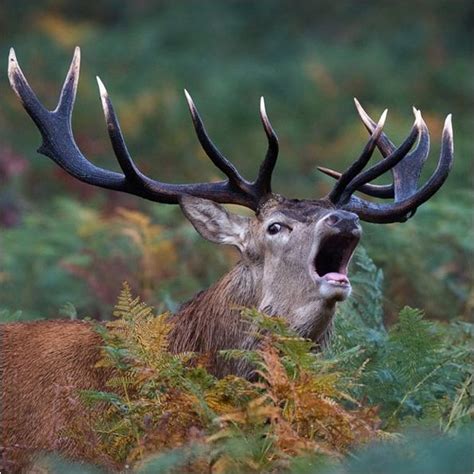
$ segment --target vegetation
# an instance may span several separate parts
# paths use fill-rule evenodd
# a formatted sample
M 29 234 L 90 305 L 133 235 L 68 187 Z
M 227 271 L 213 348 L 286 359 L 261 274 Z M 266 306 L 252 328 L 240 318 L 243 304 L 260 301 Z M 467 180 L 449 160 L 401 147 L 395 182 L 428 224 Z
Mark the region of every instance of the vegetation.
M 156 315 L 151 308 L 132 295 L 129 285 L 125 283 L 113 313 L 118 319 L 96 328 L 104 339 L 103 356 L 97 366 L 112 369 L 107 392 L 83 391 L 80 397 L 97 412 L 93 417 L 78 416 L 75 431 L 66 435 L 89 439 L 90 455 L 116 468 L 127 464 L 134 472 L 211 472 L 222 473 L 299 472 L 343 468 L 344 456 L 372 442 L 384 442 L 378 450 L 392 449 L 400 455 L 411 448 L 397 433 L 400 429 L 417 427 L 452 438 L 458 432 L 462 433 L 451 441 L 430 441 L 435 444 L 451 443 L 451 449 L 468 456 L 464 427 L 469 426 L 469 388 L 471 384 L 469 338 L 472 325 L 441 326 L 424 320 L 421 312 L 407 307 L 401 311 L 399 322 L 386 333 L 378 320 L 373 326 L 363 324 L 356 314 L 339 314 L 336 342 L 326 354 L 311 351 L 312 343 L 299 337 L 288 329 L 284 321 L 245 309 L 242 314 L 252 328 L 257 326 L 260 342 L 257 350 L 227 350 L 222 353 L 227 357 L 243 359 L 254 365 L 256 377 L 252 382 L 233 375 L 218 380 L 208 372 L 206 354 L 169 354 L 167 336 L 171 327 L 166 314 Z M 349 469 L 381 454 L 369 452 L 348 463 Z M 366 269 L 372 264 L 363 252 L 358 258 Z M 430 452 L 429 438 L 422 440 L 420 450 Z M 375 276 L 361 270 L 358 275 L 364 280 Z M 428 466 L 421 459 L 414 467 Z M 394 457 L 394 466 L 400 466 L 401 461 Z
M 472 173 L 469 159 L 474 153 L 470 132 L 473 123 L 468 105 L 473 101 L 471 46 L 473 5 L 468 0 L 417 0 L 410 11 L 401 3 L 331 1 L 297 2 L 266 0 L 243 5 L 240 1 L 154 2 L 146 0 L 116 7 L 108 0 L 77 6 L 74 2 L 42 0 L 35 2 L 3 2 L 0 9 L 1 51 L 6 61 L 8 47 L 13 46 L 38 95 L 49 105 L 54 104 L 75 44 L 82 47 L 83 65 L 73 124 L 80 148 L 98 164 L 108 168 L 117 168 L 106 134 L 94 75 L 99 74 L 111 93 L 131 152 L 146 174 L 170 182 L 189 182 L 219 177 L 196 142 L 181 89 L 189 88 L 216 142 L 247 176 L 255 176 L 255 164 L 263 157 L 266 141 L 258 119 L 258 98 L 266 96 L 267 109 L 281 140 L 281 155 L 275 175 L 275 190 L 294 197 L 322 197 L 329 189 L 331 181 L 316 171 L 317 164 L 343 169 L 360 153 L 367 136 L 351 102 L 355 95 L 373 116 L 389 107 L 386 130 L 397 144 L 408 134 L 412 103 L 421 109 L 432 133 L 432 152 L 425 175 L 433 170 L 439 148 L 442 121 L 449 112 L 453 113 L 456 159 L 454 169 L 444 188 L 405 225 L 366 225 L 364 241 L 370 255 L 386 274 L 384 310 L 387 320 L 392 321 L 405 304 L 425 309 L 430 316 L 439 319 L 467 318 L 472 309 Z M 95 242 L 74 242 L 60 228 L 65 217 L 74 228 L 74 216 L 50 207 L 57 196 L 64 196 L 93 210 L 99 220 L 118 207 L 133 208 L 152 216 L 152 223 L 169 224 L 173 234 L 183 222 L 179 211 L 140 201 L 136 198 L 90 188 L 69 178 L 46 158 L 34 155 L 39 143 L 37 132 L 8 87 L 5 71 L 0 76 L 0 222 L 16 227 L 11 240 L 4 229 L 1 234 L 2 258 L 16 259 L 17 253 L 32 252 L 27 264 L 36 266 L 30 280 L 38 280 L 36 268 L 55 289 L 55 299 L 44 306 L 45 291 L 33 291 L 25 297 L 27 304 L 8 301 L 2 305 L 23 310 L 25 317 L 52 316 L 68 301 L 91 314 L 107 318 L 113 301 L 109 294 L 93 298 L 84 294 L 81 278 L 67 278 L 67 271 L 49 263 L 69 258 L 71 250 L 81 245 L 87 252 Z M 177 285 L 157 285 L 144 295 L 151 304 L 162 300 L 163 291 L 178 300 L 189 296 L 223 270 L 225 259 L 210 266 L 190 269 Z M 2 276 L 16 282 L 13 293 L 22 291 L 25 280 L 0 261 Z M 135 288 L 140 289 L 139 273 L 122 275 Z M 48 249 L 34 245 L 35 239 L 48 240 Z M 52 260 L 39 262 L 47 251 Z
M 0 5 L 0 56 L 5 59 L 0 85 L 0 322 L 62 317 L 111 320 L 104 336 L 104 363 L 118 370 L 106 394 L 81 394 L 93 406 L 98 400 L 108 406 L 94 424 L 78 425 L 77 436 L 94 435 L 92 447 L 112 463 L 128 462 L 140 473 L 207 469 L 212 462 L 214 472 L 293 472 L 297 473 L 416 472 L 470 472 L 470 402 L 469 347 L 473 328 L 468 322 L 474 308 L 472 210 L 472 100 L 472 1 L 416 0 L 408 11 L 404 2 L 291 2 L 286 0 L 173 2 L 144 0 L 120 5 L 110 0 L 84 4 L 65 0 L 16 1 Z M 168 182 L 189 182 L 218 178 L 195 140 L 181 90 L 190 89 L 214 139 L 246 176 L 253 176 L 266 144 L 257 116 L 258 96 L 265 95 L 269 114 L 281 140 L 281 156 L 275 172 L 275 190 L 291 197 L 320 197 L 333 183 L 315 170 L 318 164 L 343 170 L 361 150 L 367 138 L 350 101 L 355 95 L 373 116 L 390 107 L 386 131 L 399 144 L 410 128 L 410 105 L 420 107 L 432 133 L 432 153 L 423 177 L 434 169 L 444 115 L 453 113 L 456 158 L 454 168 L 444 187 L 405 224 L 365 225 L 363 244 L 352 264 L 353 297 L 339 309 L 332 346 L 322 354 L 312 354 L 308 341 L 300 340 L 280 322 L 248 310 L 243 315 L 262 329 L 262 347 L 254 353 L 228 352 L 227 356 L 251 359 L 259 371 L 259 379 L 249 382 L 236 378 L 217 380 L 207 371 L 205 357 L 189 353 L 172 356 L 166 352 L 167 313 L 227 270 L 237 259 L 232 250 L 215 248 L 198 237 L 174 206 L 156 205 L 112 192 L 105 192 L 74 182 L 45 158 L 35 155 L 39 136 L 8 87 L 5 69 L 8 47 L 14 46 L 25 73 L 46 104 L 54 104 L 75 44 L 82 46 L 83 66 L 73 124 L 79 147 L 100 166 L 116 168 L 106 136 L 94 75 L 99 74 L 109 90 L 134 159 L 147 174 Z M 94 468 L 49 458 L 42 462 L 52 472 L 99 472 Z M 111 316 L 122 281 L 130 282 L 119 302 L 117 319 Z M 170 436 L 160 439 L 158 426 L 166 426 Z M 180 421 L 172 427 L 166 425 L 171 415 Z M 130 295 L 139 295 L 153 311 Z

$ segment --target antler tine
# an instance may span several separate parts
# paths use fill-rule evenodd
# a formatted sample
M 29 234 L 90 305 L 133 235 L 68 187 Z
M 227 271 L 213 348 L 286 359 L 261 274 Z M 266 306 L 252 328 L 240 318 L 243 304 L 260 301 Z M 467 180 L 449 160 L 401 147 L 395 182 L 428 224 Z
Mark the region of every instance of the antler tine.
M 329 193 L 328 198 L 332 203 L 338 203 L 347 186 L 358 174 L 366 166 L 372 155 L 383 128 L 388 111 L 386 108 L 380 118 L 371 136 L 359 158 L 342 174 L 331 192 Z
M 123 136 L 118 119 L 116 115 L 111 101 L 107 91 L 99 76 L 96 76 L 96 78 L 99 89 L 102 106 L 109 136 L 113 149 L 122 170 L 127 177 L 134 181 L 140 180 L 141 174 L 132 159 L 130 155 Z
M 41 103 L 27 81 L 18 63 L 14 49 L 10 48 L 8 63 L 8 75 L 10 83 L 15 93 L 20 100 L 23 106 L 35 123 L 39 126 L 39 123 L 46 117 L 49 112 Z
M 377 124 L 372 119 L 366 112 L 361 105 L 357 98 L 354 97 L 354 102 L 357 111 L 364 125 L 369 133 L 373 133 L 374 130 Z M 390 140 L 386 135 L 386 134 L 382 132 L 378 141 L 377 146 L 383 157 L 387 156 L 395 151 L 396 147 Z
M 69 121 L 71 120 L 72 112 L 74 105 L 77 91 L 80 69 L 80 63 L 81 57 L 80 52 L 80 48 L 76 46 L 74 53 L 73 58 L 62 88 L 58 104 L 54 112 L 58 114 L 62 114 L 67 117 Z
M 430 145 L 430 138 L 428 129 L 424 121 L 421 116 L 421 112 L 413 107 L 414 114 L 420 113 L 420 130 L 419 141 L 416 148 L 410 153 L 405 158 L 392 168 L 392 172 L 394 184 L 390 185 L 378 186 L 378 191 L 387 192 L 387 196 L 368 192 L 367 194 L 378 197 L 392 197 L 397 196 L 396 199 L 400 200 L 409 195 L 416 187 L 417 182 L 420 176 L 422 167 L 428 156 Z M 395 151 L 395 146 L 383 132 L 378 143 L 378 147 L 382 155 L 386 157 Z M 354 99 L 360 117 L 370 134 L 376 124 L 365 111 L 357 100 L 358 99 Z M 364 191 L 360 187 L 359 191 Z
M 184 194 L 189 194 L 213 199 L 219 202 L 227 202 L 231 195 L 225 182 L 193 184 L 184 185 L 180 184 L 166 184 L 149 178 L 140 171 L 133 161 L 128 150 L 116 115 L 111 101 L 106 89 L 99 77 L 97 78 L 103 110 L 109 136 L 112 146 L 120 166 L 125 176 L 131 193 L 136 194 L 151 200 L 164 203 L 175 204 L 178 202 L 178 196 Z M 232 195 L 235 200 L 238 196 Z M 241 198 L 237 202 L 242 202 Z
M 123 174 L 111 171 L 95 166 L 82 154 L 76 145 L 72 131 L 71 120 L 79 76 L 80 62 L 80 51 L 77 47 L 62 89 L 57 107 L 54 111 L 49 111 L 42 105 L 29 85 L 19 66 L 13 48 L 10 52 L 9 61 L 9 77 L 11 85 L 26 110 L 37 126 L 42 136 L 42 144 L 38 151 L 49 157 L 67 172 L 78 179 L 92 185 L 136 195 L 152 201 L 173 204 L 177 204 L 181 195 L 186 194 L 209 199 L 221 203 L 238 204 L 257 211 L 260 202 L 266 197 L 268 185 L 264 186 L 256 182 L 251 183 L 242 178 L 236 169 L 217 149 L 210 140 L 192 100 L 186 91 L 186 96 L 198 137 L 206 152 L 216 166 L 226 174 L 228 180 L 210 183 L 170 184 L 153 180 L 141 173 L 128 152 L 119 123 L 106 89 L 101 80 L 97 78 L 103 110 L 110 140 Z M 274 138 L 272 142 L 270 157 L 266 160 L 265 170 L 273 168 Z
M 208 135 L 203 122 L 191 96 L 185 88 L 184 91 L 185 95 L 195 130 L 197 136 L 201 145 L 208 156 L 217 168 L 218 168 L 228 177 L 230 182 L 237 185 L 243 181 L 245 181 L 234 166 L 216 147 Z
M 394 188 L 393 184 L 389 185 L 382 185 L 364 184 L 357 190 L 372 197 L 387 198 L 394 198 Z M 361 119 L 369 133 L 372 134 L 376 128 L 377 124 L 365 111 L 362 107 L 357 98 L 353 98 L 358 113 Z M 376 145 L 384 158 L 392 153 L 396 148 L 394 144 L 390 141 L 384 132 L 382 132 Z M 339 180 L 341 173 L 331 169 L 323 167 L 318 167 L 318 170 L 325 174 Z
M 358 191 L 370 196 L 382 198 L 394 198 L 394 189 L 393 185 L 383 185 L 365 184 L 359 187 Z M 342 173 L 336 171 L 322 166 L 317 166 L 317 169 L 324 174 L 333 178 L 339 180 L 342 175 Z
M 415 117 L 415 121 L 410 133 L 406 140 L 398 148 L 385 158 L 364 172 L 357 175 L 345 188 L 341 194 L 340 198 L 340 202 L 344 202 L 361 186 L 375 179 L 394 167 L 403 159 L 405 158 L 417 139 L 420 133 L 422 120 L 420 111 L 414 110 Z M 395 189 L 395 197 L 396 195 L 396 187 Z
M 430 143 L 429 131 L 425 123 L 421 116 L 420 123 L 420 131 L 418 144 L 415 149 L 411 152 L 391 169 L 395 186 L 393 183 L 389 185 L 384 185 L 364 184 L 358 187 L 357 191 L 373 197 L 384 198 L 392 198 L 397 194 L 397 200 L 403 199 L 412 193 L 420 176 L 422 167 L 429 153 Z M 383 132 L 379 141 L 384 138 L 385 145 L 383 145 L 382 155 L 386 157 L 393 153 L 396 148 L 386 136 Z M 371 133 L 376 126 L 375 122 L 371 119 L 357 102 L 359 108 L 359 112 L 365 124 L 367 124 L 367 130 Z M 341 176 L 341 173 L 331 169 L 323 167 L 318 167 L 318 170 L 327 175 L 337 179 Z M 414 114 L 421 113 L 413 107 Z M 397 191 L 395 194 L 395 187 L 397 187 Z
M 178 185 L 172 185 L 163 183 L 150 179 L 140 171 L 132 159 L 130 155 L 123 136 L 118 119 L 115 113 L 111 100 L 105 87 L 99 76 L 96 77 L 99 88 L 102 105 L 108 133 L 115 155 L 124 174 L 131 193 L 136 194 L 154 201 L 158 201 L 163 203 L 176 204 L 178 200 L 177 196 L 184 193 L 200 195 L 204 197 L 210 197 L 211 185 L 202 184 Z M 218 188 L 224 188 L 224 182 L 214 183 Z M 207 194 L 203 193 L 203 187 L 207 186 Z M 216 198 L 217 201 L 223 198 Z
M 428 128 L 421 115 L 421 111 L 413 107 L 414 113 L 418 112 L 420 119 L 420 133 L 417 146 L 401 161 L 392 169 L 393 181 L 394 188 L 395 202 L 398 202 L 412 195 L 416 190 L 423 166 L 429 154 L 430 146 L 430 137 Z
M 15 53 L 12 47 L 9 57 L 8 76 L 12 87 L 25 109 L 37 126 L 42 136 L 42 144 L 37 151 L 53 159 L 58 165 L 81 181 L 110 189 L 116 189 L 120 190 L 123 185 L 123 178 L 121 174 L 102 169 L 89 162 L 79 151 L 72 135 L 71 124 L 71 115 L 80 68 L 80 52 L 78 47 L 76 50 L 63 86 L 58 104 L 54 111 L 49 111 L 42 105 L 29 85 L 18 63 Z
M 410 190 L 411 194 L 403 199 L 398 200 L 396 199 L 394 204 L 371 203 L 352 196 L 348 204 L 343 206 L 343 208 L 357 213 L 361 219 L 369 222 L 378 223 L 403 222 L 413 215 L 418 207 L 432 197 L 440 188 L 447 178 L 452 167 L 454 156 L 454 150 L 452 124 L 452 117 L 450 113 L 446 118 L 442 135 L 442 143 L 440 155 L 436 169 L 428 181 L 417 191 Z M 417 157 L 418 162 L 426 159 L 425 154 L 426 148 L 423 148 Z
M 271 177 L 278 157 L 279 149 L 279 145 L 278 138 L 268 118 L 265 105 L 264 97 L 261 97 L 260 102 L 260 116 L 268 141 L 268 146 L 266 156 L 260 167 L 256 182 L 256 186 L 260 189 L 263 194 L 267 194 L 271 193 Z

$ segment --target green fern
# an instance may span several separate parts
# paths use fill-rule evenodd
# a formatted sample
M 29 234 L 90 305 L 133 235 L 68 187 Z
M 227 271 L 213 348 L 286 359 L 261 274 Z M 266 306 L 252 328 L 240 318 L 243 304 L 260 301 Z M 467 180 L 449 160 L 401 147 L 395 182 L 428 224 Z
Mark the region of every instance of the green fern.
M 368 254 L 364 247 L 359 246 L 353 258 L 351 266 L 351 280 L 353 287 L 353 291 L 351 297 L 339 308 L 339 313 L 343 318 L 349 315 L 353 318 L 359 319 L 362 324 L 372 329 L 382 331 L 384 330 L 383 321 L 383 273 L 381 269 L 377 268 L 373 261 Z
M 363 251 L 356 261 L 356 281 L 361 284 L 371 283 L 366 290 L 356 293 L 357 305 L 348 306 L 337 315 L 334 344 L 324 353 L 314 351 L 312 342 L 297 336 L 282 319 L 270 317 L 251 309 L 242 309 L 242 316 L 260 343 L 255 349 L 222 351 L 224 357 L 242 359 L 254 365 L 258 379 L 254 382 L 233 376 L 218 380 L 206 370 L 206 356 L 189 353 L 172 354 L 167 350 L 170 324 L 166 315 L 159 315 L 133 295 L 128 285 L 124 284 L 115 309 L 115 320 L 97 329 L 104 339 L 103 358 L 97 365 L 111 369 L 107 392 L 86 391 L 81 395 L 89 405 L 100 409 L 91 431 L 100 439 L 98 450 L 119 465 L 125 462 L 135 464 L 152 454 L 163 453 L 149 463 L 147 469 L 176 463 L 194 472 L 209 468 L 209 459 L 215 459 L 214 468 L 219 472 L 281 472 L 287 459 L 297 459 L 312 450 L 330 457 L 339 456 L 361 442 L 380 437 L 379 425 L 390 431 L 414 422 L 449 432 L 455 431 L 469 419 L 469 351 L 467 347 L 472 327 L 466 323 L 445 326 L 425 320 L 421 311 L 406 307 L 400 313 L 398 322 L 387 332 L 381 323 L 381 275 Z M 369 300 L 369 308 L 376 316 L 369 318 L 357 311 Z M 177 446 L 183 447 L 181 464 L 175 457 Z
M 352 269 L 354 273 L 351 278 L 354 288 L 353 298 L 341 306 L 335 319 L 335 331 L 330 348 L 326 352 L 327 357 L 335 363 L 346 376 L 345 383 L 352 384 L 351 393 L 356 399 L 366 398 L 371 404 L 379 406 L 385 426 L 394 428 L 402 424 L 421 422 L 437 426 L 445 426 L 458 392 L 469 376 L 470 356 L 469 344 L 472 339 L 473 326 L 464 322 L 458 322 L 447 325 L 426 320 L 422 311 L 406 307 L 400 311 L 398 321 L 387 331 L 383 325 L 382 288 L 383 276 L 363 249 L 356 254 Z M 467 417 L 457 418 L 457 424 L 465 422 Z M 465 399 L 458 409 L 462 411 L 467 403 Z

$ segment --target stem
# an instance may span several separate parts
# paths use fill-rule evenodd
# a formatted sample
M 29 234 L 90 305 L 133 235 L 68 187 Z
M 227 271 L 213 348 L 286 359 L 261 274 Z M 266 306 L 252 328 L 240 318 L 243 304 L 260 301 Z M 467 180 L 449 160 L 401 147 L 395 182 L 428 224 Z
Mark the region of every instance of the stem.
M 140 457 L 143 458 L 143 448 L 140 442 L 140 438 L 138 430 L 133 422 L 133 421 L 130 420 L 132 428 L 133 429 L 137 445 L 138 446 L 140 447 Z M 128 392 L 125 380 L 125 378 L 122 374 L 121 379 L 123 388 L 126 400 L 130 411 L 131 403 L 131 401 Z
M 390 422 L 398 413 L 409 396 L 417 391 L 432 375 L 442 367 L 444 366 L 446 362 L 443 362 L 443 363 L 437 366 L 418 382 L 412 389 L 407 392 L 400 402 L 398 406 L 390 416 L 387 421 L 387 426 Z
M 443 429 L 443 433 L 447 433 L 451 425 L 455 420 L 455 416 L 460 405 L 473 379 L 472 373 L 465 381 L 462 385 L 459 394 L 455 400 L 451 409 L 447 424 Z

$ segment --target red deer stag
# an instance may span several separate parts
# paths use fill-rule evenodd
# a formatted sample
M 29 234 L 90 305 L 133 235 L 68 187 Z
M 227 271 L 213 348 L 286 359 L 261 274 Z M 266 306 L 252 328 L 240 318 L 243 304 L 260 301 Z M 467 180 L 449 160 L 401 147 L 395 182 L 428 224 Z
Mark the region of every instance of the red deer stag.
M 185 92 L 197 137 L 208 156 L 227 179 L 217 182 L 193 184 L 169 184 L 151 179 L 143 174 L 130 157 L 117 118 L 104 85 L 97 78 L 109 136 L 122 173 L 95 167 L 78 149 L 72 133 L 71 118 L 79 76 L 80 52 L 76 50 L 56 108 L 51 112 L 41 104 L 22 73 L 12 49 L 9 58 L 9 79 L 13 89 L 41 133 L 42 144 L 38 151 L 50 158 L 71 175 L 88 184 L 136 195 L 149 200 L 169 204 L 179 204 L 186 217 L 204 238 L 216 243 L 234 245 L 241 253 L 241 262 L 213 286 L 198 294 L 173 316 L 175 323 L 170 339 L 172 351 L 200 351 L 214 354 L 221 349 L 249 347 L 254 343 L 243 327 L 237 307 L 254 307 L 269 314 L 283 316 L 297 332 L 319 344 L 324 344 L 330 335 L 336 303 L 349 297 L 351 288 L 347 273 L 350 260 L 361 236 L 360 219 L 374 223 L 404 222 L 442 186 L 453 164 L 453 146 L 451 116 L 446 117 L 442 138 L 441 154 L 436 170 L 426 183 L 418 189 L 418 178 L 429 151 L 429 132 L 419 110 L 414 109 L 415 121 L 407 139 L 396 148 L 382 131 L 387 110 L 376 124 L 356 101 L 357 110 L 370 135 L 368 142 L 357 160 L 342 174 L 321 167 L 323 172 L 338 179 L 328 196 L 318 200 L 290 199 L 272 192 L 271 178 L 279 150 L 277 137 L 266 114 L 263 97 L 260 104 L 260 115 L 268 142 L 268 150 L 254 181 L 247 181 L 214 145 L 189 94 Z M 101 340 L 87 322 L 55 321 L 5 324 L 1 326 L 1 444 L 11 465 L 22 466 L 27 462 L 30 448 L 44 451 L 59 450 L 73 457 L 81 457 L 85 447 L 63 437 L 74 411 L 78 410 L 64 394 L 63 388 L 101 389 L 105 375 L 93 366 L 100 356 Z M 248 375 L 248 367 L 230 364 L 214 356 L 213 371 L 219 376 L 231 372 Z M 237 204 L 251 209 L 256 215 L 250 218 L 231 213 L 219 204 Z M 381 186 L 369 183 L 390 169 L 394 184 Z M 356 191 L 394 201 L 389 204 L 368 201 L 354 195 Z M 376 147 L 385 158 L 363 171 Z

